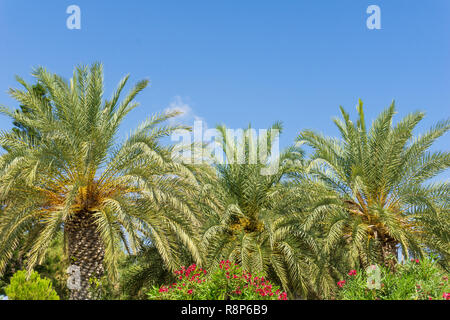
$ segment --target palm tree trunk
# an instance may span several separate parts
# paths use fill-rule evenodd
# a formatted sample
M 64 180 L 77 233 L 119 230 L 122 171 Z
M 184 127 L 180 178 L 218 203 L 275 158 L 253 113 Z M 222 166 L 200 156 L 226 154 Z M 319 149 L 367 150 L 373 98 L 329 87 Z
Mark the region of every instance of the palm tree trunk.
M 395 267 L 397 262 L 397 253 L 398 255 L 397 246 L 397 242 L 393 240 L 389 240 L 391 241 L 383 241 L 382 246 L 382 253 L 383 261 L 384 265 L 390 269 L 391 271 L 395 271 Z
M 86 300 L 94 298 L 90 292 L 89 287 L 90 287 L 89 280 L 91 277 L 100 278 L 104 272 L 103 266 L 104 252 L 104 248 L 102 240 L 98 232 L 92 213 L 88 212 L 78 212 L 69 218 L 65 225 L 65 232 L 67 233 L 69 258 L 71 265 L 79 266 L 80 272 L 80 285 L 79 289 L 71 289 L 70 296 L 70 300 Z

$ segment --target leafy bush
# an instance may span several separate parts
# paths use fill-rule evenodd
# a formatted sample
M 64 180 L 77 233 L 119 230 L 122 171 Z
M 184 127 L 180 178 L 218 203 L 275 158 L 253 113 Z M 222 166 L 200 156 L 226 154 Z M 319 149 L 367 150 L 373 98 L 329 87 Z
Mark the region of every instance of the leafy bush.
M 27 272 L 24 270 L 20 270 L 15 273 L 11 279 L 9 285 L 5 288 L 5 292 L 9 299 L 10 300 L 59 300 L 59 297 L 55 291 L 52 287 L 52 283 L 49 279 L 41 278 L 37 272 L 33 271 L 31 274 L 29 279 L 27 281 Z
M 418 260 L 412 260 L 404 264 L 398 264 L 397 269 L 395 273 L 386 268 L 380 267 L 380 282 L 378 288 L 373 281 L 368 281 L 368 275 L 366 271 L 350 270 L 346 278 L 337 283 L 340 288 L 338 298 L 345 300 L 432 300 L 441 299 L 450 300 L 450 286 L 448 280 L 448 275 L 440 269 L 436 262 L 430 259 Z
M 221 261 L 219 267 L 215 272 L 208 276 L 206 271 L 198 267 L 194 264 L 187 268 L 183 267 L 179 270 L 175 271 L 178 281 L 168 286 L 154 287 L 148 293 L 149 299 L 166 300 L 268 300 L 287 300 L 287 294 L 278 287 L 273 285 L 262 276 L 252 275 L 248 272 L 244 271 L 236 264 L 234 264 L 228 261 Z

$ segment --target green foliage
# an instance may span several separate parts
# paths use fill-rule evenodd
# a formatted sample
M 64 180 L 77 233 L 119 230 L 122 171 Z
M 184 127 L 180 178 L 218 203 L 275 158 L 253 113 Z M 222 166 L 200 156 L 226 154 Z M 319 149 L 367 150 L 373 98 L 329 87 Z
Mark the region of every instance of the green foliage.
M 66 272 L 68 264 L 65 258 L 64 246 L 63 239 L 63 233 L 59 232 L 53 240 L 50 245 L 47 251 L 44 259 L 42 263 L 34 268 L 40 275 L 51 280 L 53 287 L 61 299 L 69 298 L 69 291 L 67 287 L 67 280 L 68 276 Z
M 148 245 L 144 245 L 138 253 L 137 255 L 129 255 L 123 263 L 120 280 L 120 289 L 123 299 L 147 299 L 146 291 L 154 286 L 160 286 L 166 283 L 171 283 L 176 280 L 173 272 L 168 269 L 158 251 L 152 244 Z M 191 263 L 191 258 L 187 251 L 182 255 L 181 260 L 184 265 Z
M 119 298 L 117 290 L 117 286 L 114 285 L 107 276 L 102 276 L 101 278 L 91 277 L 89 280 L 89 291 L 91 295 L 91 300 L 118 300 Z
M 57 294 L 55 290 L 53 290 L 51 281 L 45 278 L 41 278 L 37 272 L 33 271 L 27 280 L 27 271 L 21 270 L 14 274 L 9 285 L 5 288 L 5 292 L 9 299 L 10 300 L 59 300 L 59 296 Z
M 427 258 L 421 260 L 415 259 L 402 265 L 398 264 L 396 272 L 392 272 L 389 268 L 381 267 L 381 279 L 380 288 L 369 289 L 367 285 L 368 279 L 368 274 L 364 271 L 357 271 L 357 275 L 347 275 L 341 289 L 338 290 L 338 299 L 349 300 L 428 300 L 447 299 L 447 295 L 450 291 L 450 285 L 448 279 L 448 274 L 443 271 L 436 262 L 431 259 Z
M 287 300 L 287 294 L 283 292 L 276 286 L 274 286 L 261 275 L 257 276 L 243 270 L 236 264 L 234 264 L 228 261 L 221 261 L 218 268 L 212 274 L 208 275 L 206 271 L 194 264 L 187 268 L 183 267 L 175 272 L 178 281 L 171 284 L 159 287 L 153 287 L 148 293 L 149 299 L 164 300 L 277 300 Z
M 14 128 L 12 129 L 18 136 L 25 135 L 32 139 L 34 143 L 38 143 L 40 136 L 38 131 L 33 127 L 26 124 L 26 122 L 23 122 L 18 119 L 13 121 Z M 47 91 L 39 82 L 32 86 L 31 89 L 36 97 L 42 101 L 42 103 L 48 103 L 49 101 L 46 95 Z M 21 116 L 32 119 L 35 115 L 32 107 L 22 104 L 19 109 L 14 112 L 19 113 Z

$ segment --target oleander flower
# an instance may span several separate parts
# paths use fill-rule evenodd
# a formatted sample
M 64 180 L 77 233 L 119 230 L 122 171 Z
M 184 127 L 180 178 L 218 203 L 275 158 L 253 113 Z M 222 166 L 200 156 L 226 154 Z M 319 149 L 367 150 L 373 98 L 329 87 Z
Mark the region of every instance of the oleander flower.
M 357 274 L 357 271 L 353 269 L 349 271 L 348 275 L 353 276 Z

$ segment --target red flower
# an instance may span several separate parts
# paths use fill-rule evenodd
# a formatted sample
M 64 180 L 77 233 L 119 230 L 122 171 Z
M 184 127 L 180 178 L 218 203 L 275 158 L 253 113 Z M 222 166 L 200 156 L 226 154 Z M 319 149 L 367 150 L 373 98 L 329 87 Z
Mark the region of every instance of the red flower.
M 419 259 L 416 259 L 415 262 L 418 263 L 419 263 Z
M 357 274 L 357 271 L 353 269 L 349 271 L 348 275 L 352 276 Z
M 446 300 L 450 300 L 450 293 L 446 293 L 444 292 L 442 297 Z
M 337 284 L 340 288 L 344 288 L 343 287 L 345 283 L 345 280 L 342 280 L 338 282 Z
M 192 294 L 193 290 L 191 289 L 187 291 L 188 294 Z
M 287 293 L 285 292 L 283 292 L 279 295 L 278 300 L 287 300 Z
M 164 286 L 162 286 L 159 290 L 160 293 L 164 292 L 168 292 L 168 288 L 167 288 Z

